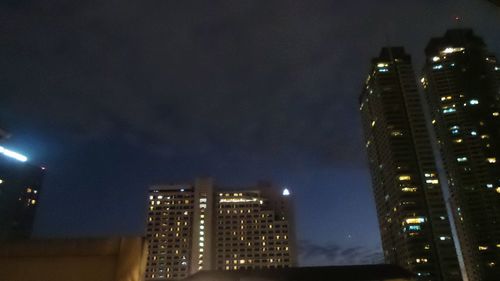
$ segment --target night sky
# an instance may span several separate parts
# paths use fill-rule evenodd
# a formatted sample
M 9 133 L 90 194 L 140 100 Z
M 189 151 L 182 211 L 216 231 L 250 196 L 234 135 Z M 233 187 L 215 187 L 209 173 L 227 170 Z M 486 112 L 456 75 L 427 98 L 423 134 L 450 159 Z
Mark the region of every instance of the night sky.
M 248 186 L 263 178 L 290 187 L 296 202 L 297 224 L 301 265 L 313 265 L 382 262 L 379 234 L 364 148 L 357 100 L 369 68 L 369 62 L 383 45 L 403 45 L 415 58 L 417 74 L 421 68 L 423 49 L 431 36 L 441 36 L 449 27 L 470 27 L 483 37 L 491 50 L 500 56 L 500 10 L 485 0 L 350 1 L 345 0 L 283 1 L 131 1 L 3 0 L 0 5 L 0 126 L 14 134 L 4 145 L 28 156 L 32 162 L 48 167 L 36 223 L 36 236 L 43 237 L 142 235 L 145 226 L 146 194 L 149 184 L 189 181 L 198 176 L 211 175 L 222 185 Z M 453 20 L 457 15 L 462 18 L 461 24 Z

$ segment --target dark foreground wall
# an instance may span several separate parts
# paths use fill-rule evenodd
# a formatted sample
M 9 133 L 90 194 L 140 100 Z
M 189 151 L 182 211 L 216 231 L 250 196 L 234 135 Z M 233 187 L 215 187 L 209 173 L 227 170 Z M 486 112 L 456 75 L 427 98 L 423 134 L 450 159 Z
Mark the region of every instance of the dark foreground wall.
M 142 238 L 115 238 L 111 239 L 81 239 L 20 241 L 0 244 L 0 280 L 21 281 L 142 281 L 144 275 L 147 245 Z
M 383 265 L 336 266 L 318 267 L 304 267 L 258 270 L 219 271 L 202 271 L 184 280 L 187 281 L 302 281 L 306 280 L 313 281 L 409 281 L 413 280 L 413 274 L 397 266 L 391 265 Z

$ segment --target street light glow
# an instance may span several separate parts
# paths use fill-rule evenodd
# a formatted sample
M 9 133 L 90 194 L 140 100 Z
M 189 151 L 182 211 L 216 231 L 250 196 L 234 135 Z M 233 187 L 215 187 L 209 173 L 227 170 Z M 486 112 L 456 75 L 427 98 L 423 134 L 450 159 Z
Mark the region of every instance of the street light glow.
M 13 158 L 17 160 L 22 162 L 26 162 L 28 159 L 27 157 L 23 155 L 5 148 L 1 146 L 0 147 L 0 153 L 8 157 Z

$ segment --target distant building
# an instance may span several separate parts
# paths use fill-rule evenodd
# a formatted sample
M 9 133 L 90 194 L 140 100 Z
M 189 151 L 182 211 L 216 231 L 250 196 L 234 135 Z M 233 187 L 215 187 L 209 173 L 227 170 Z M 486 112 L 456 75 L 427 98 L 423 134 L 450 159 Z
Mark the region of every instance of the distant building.
M 417 280 L 448 281 L 462 281 L 456 250 L 454 245 L 450 223 L 439 179 L 432 147 L 410 57 L 402 47 L 388 47 L 382 49 L 379 56 L 374 58 L 360 98 L 360 109 L 362 116 L 366 144 L 385 259 L 389 263 L 399 265 L 417 274 Z
M 29 238 L 31 236 L 36 207 L 38 203 L 38 198 L 42 182 L 43 174 L 43 169 L 28 162 L 26 157 L 0 145 L 0 240 L 21 239 Z
M 201 270 L 219 269 L 224 270 L 235 270 L 245 268 L 281 268 L 293 266 L 295 262 L 294 247 L 293 218 L 289 200 L 290 194 L 287 189 L 281 190 L 269 184 L 261 184 L 245 190 L 220 188 L 215 186 L 211 179 L 199 179 L 193 184 L 156 185 L 150 189 L 147 234 L 149 242 L 149 252 L 146 276 L 147 280 L 173 279 L 182 279 Z
M 357 266 L 339 266 L 317 267 L 302 267 L 290 268 L 268 269 L 261 269 L 257 270 L 253 269 L 233 271 L 202 271 L 186 279 L 186 281 L 280 281 L 303 281 L 307 280 L 336 281 L 409 281 L 413 280 L 414 274 L 400 267 L 392 265 L 361 265 Z
M 0 243 L 0 280 L 20 281 L 144 281 L 144 275 L 147 251 L 147 244 L 143 238 L 112 238 L 110 239 L 59 239 L 14 241 Z
M 469 281 L 487 281 L 500 280 L 500 64 L 496 57 L 489 52 L 483 40 L 468 29 L 456 29 L 447 31 L 443 37 L 431 39 L 426 48 L 426 64 L 424 68 L 424 76 L 421 81 L 426 89 L 427 102 L 430 108 L 433 127 L 437 136 L 443 161 L 446 169 L 457 230 Z

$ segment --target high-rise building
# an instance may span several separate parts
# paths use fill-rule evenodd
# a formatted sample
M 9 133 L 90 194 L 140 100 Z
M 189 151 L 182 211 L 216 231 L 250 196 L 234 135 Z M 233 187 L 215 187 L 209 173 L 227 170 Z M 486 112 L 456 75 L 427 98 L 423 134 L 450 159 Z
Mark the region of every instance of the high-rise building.
M 424 76 L 421 80 L 426 90 L 433 126 L 437 137 L 447 176 L 454 216 L 467 274 L 470 281 L 500 280 L 500 65 L 495 57 L 487 49 L 483 40 L 467 29 L 448 30 L 443 37 L 431 39 L 426 48 L 426 64 L 424 68 Z
M 199 179 L 192 184 L 155 185 L 150 189 L 147 234 L 149 242 L 149 253 L 145 279 L 152 280 L 169 279 L 174 280 L 184 278 L 198 271 L 219 269 L 226 270 L 291 267 L 295 262 L 294 247 L 293 216 L 289 200 L 290 194 L 288 189 L 280 190 L 269 184 L 261 183 L 249 189 L 231 189 L 216 187 L 211 179 Z
M 413 70 L 411 58 L 402 47 L 388 47 L 382 49 L 379 56 L 372 60 L 371 68 L 360 98 L 360 109 L 362 116 L 367 150 L 384 253 L 386 262 L 407 268 L 417 275 L 417 280 L 445 281 L 462 280 L 448 215 L 435 162 L 435 158 L 426 125 L 426 121 Z
M 0 240 L 12 240 L 25 239 L 31 237 L 35 211 L 42 182 L 43 174 L 43 169 L 28 162 L 26 157 L 0 145 Z

